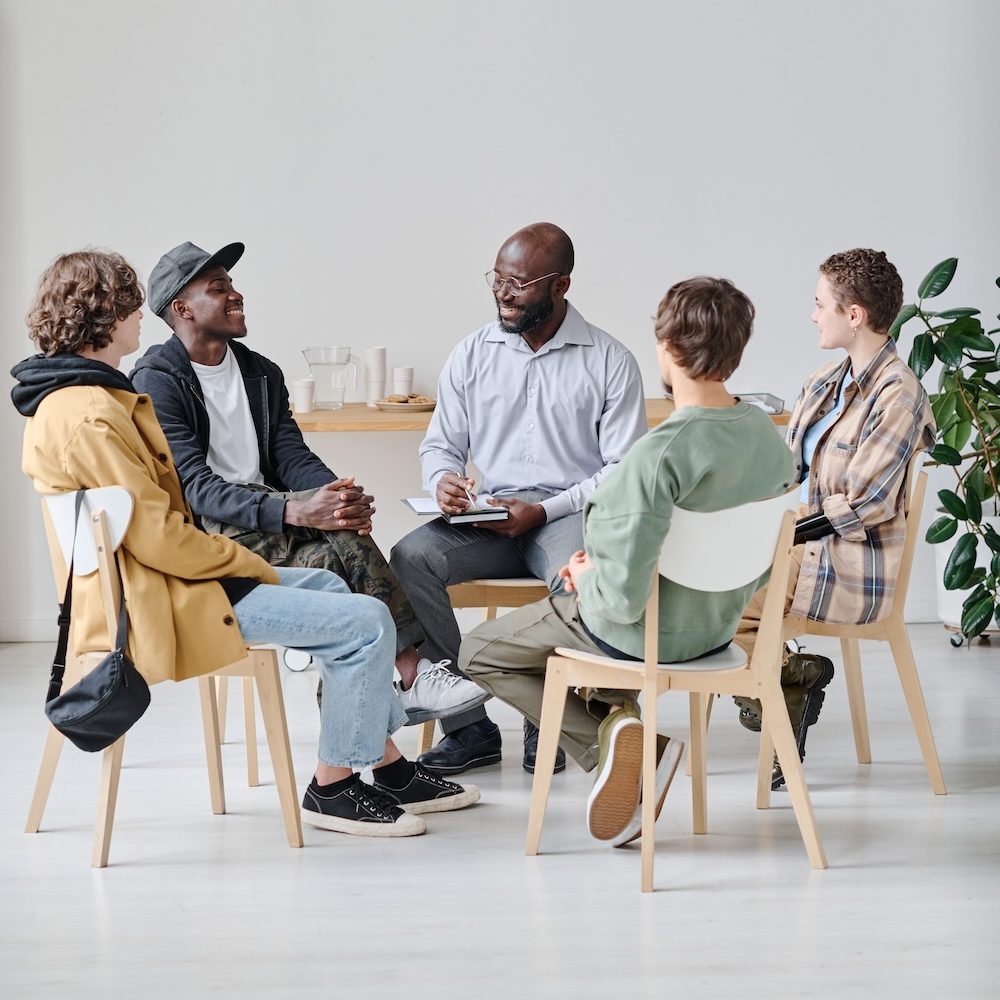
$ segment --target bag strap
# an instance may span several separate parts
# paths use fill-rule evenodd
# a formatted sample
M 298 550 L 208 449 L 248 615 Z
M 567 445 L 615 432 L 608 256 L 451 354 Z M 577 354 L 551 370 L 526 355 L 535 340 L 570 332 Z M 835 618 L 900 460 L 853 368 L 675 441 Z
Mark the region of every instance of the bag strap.
M 75 550 L 79 518 L 85 491 L 75 491 L 75 504 L 73 538 L 66 584 L 63 600 L 59 607 L 58 623 L 59 633 L 51 671 L 48 691 L 46 697 L 46 704 L 60 694 L 64 675 L 71 619 Z M 124 596 L 124 587 L 116 556 L 112 554 L 119 581 L 120 598 L 119 603 L 117 633 L 115 639 L 115 648 L 117 652 L 123 652 L 127 641 L 127 614 Z

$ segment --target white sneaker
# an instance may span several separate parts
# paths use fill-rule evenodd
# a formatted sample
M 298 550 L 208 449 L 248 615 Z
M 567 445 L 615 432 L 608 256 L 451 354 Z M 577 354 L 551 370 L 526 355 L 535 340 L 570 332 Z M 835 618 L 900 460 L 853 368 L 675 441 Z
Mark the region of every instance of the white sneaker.
M 447 659 L 434 663 L 425 657 L 418 662 L 416 679 L 409 689 L 402 690 L 398 681 L 395 685 L 397 695 L 408 716 L 407 725 L 412 725 L 435 719 L 447 718 L 465 712 L 482 704 L 490 697 L 489 693 L 470 680 L 449 670 L 448 665 L 452 662 Z
M 656 771 L 656 794 L 655 819 L 659 818 L 666 796 L 684 750 L 684 742 L 673 738 L 658 736 L 659 754 Z M 639 838 L 642 832 L 642 805 L 640 801 L 631 820 L 621 833 L 610 841 L 613 847 L 621 847 Z

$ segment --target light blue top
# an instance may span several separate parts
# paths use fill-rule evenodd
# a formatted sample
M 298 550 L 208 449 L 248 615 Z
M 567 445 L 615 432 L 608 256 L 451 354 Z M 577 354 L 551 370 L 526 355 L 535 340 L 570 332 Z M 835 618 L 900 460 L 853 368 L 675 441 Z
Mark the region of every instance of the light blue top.
M 567 315 L 553 338 L 534 353 L 519 334 L 505 333 L 496 321 L 460 341 L 450 356 L 438 382 L 438 403 L 419 451 L 424 488 L 433 494 L 440 477 L 448 471 L 463 476 L 469 456 L 483 475 L 479 491 L 500 497 L 533 488 L 549 495 L 541 501 L 549 522 L 581 510 L 598 483 L 647 430 L 642 382 L 636 359 L 621 342 L 586 322 L 569 303 Z
M 831 410 L 811 425 L 805 432 L 802 439 L 802 483 L 800 491 L 800 499 L 803 504 L 809 504 L 809 471 L 817 443 L 826 431 L 839 417 L 844 410 L 846 388 L 854 381 L 852 373 L 848 370 L 842 382 L 834 405 Z

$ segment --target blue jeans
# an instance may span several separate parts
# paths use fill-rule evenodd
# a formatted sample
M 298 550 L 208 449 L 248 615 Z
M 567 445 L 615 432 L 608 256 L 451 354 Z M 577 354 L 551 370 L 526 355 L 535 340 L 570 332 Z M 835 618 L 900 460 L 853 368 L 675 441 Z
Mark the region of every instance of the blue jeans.
M 387 606 L 376 598 L 352 593 L 340 578 L 325 569 L 278 568 L 281 586 L 260 584 L 233 607 L 241 633 L 246 643 L 272 643 L 309 652 L 317 663 L 323 682 L 318 758 L 328 766 L 364 769 L 383 759 L 385 740 L 407 721 L 392 685 L 396 648 L 396 630 Z

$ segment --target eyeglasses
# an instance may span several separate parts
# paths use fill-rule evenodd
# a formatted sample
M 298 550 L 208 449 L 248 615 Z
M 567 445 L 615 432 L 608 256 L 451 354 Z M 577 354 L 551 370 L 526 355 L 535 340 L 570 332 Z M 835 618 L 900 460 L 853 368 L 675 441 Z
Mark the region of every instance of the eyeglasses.
M 496 270 L 493 269 L 485 273 L 484 277 L 488 285 L 494 293 L 499 293 L 505 286 L 512 296 L 520 296 L 527 287 L 547 278 L 560 275 L 560 272 L 553 272 L 523 283 L 513 278 L 502 278 Z

